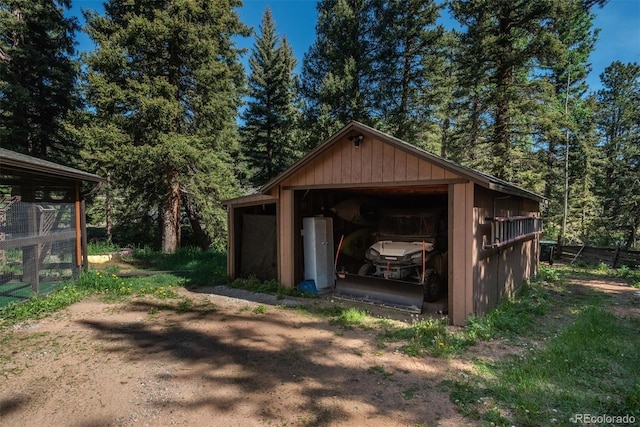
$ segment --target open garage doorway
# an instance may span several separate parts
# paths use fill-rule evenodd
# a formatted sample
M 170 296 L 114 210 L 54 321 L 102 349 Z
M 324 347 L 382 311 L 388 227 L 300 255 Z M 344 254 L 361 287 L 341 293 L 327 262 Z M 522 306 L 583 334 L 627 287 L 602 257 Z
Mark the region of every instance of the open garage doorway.
M 403 305 L 410 307 L 407 311 L 422 312 L 424 296 L 429 304 L 435 304 L 427 311 L 443 311 L 447 309 L 448 277 L 448 187 L 444 185 L 437 186 L 380 188 L 312 189 L 295 191 L 295 268 L 297 281 L 305 279 L 305 258 L 302 225 L 305 217 L 332 217 L 335 264 L 337 275 L 336 296 L 354 296 L 350 299 L 398 308 Z M 438 289 L 437 295 L 433 290 L 425 295 L 424 282 L 431 280 L 431 289 Z M 349 277 L 348 287 L 340 280 Z
M 239 207 L 234 210 L 233 231 L 235 238 L 234 257 L 237 261 L 235 267 L 235 277 L 255 277 L 260 280 L 277 280 L 277 242 L 276 203 L 270 203 L 255 206 Z

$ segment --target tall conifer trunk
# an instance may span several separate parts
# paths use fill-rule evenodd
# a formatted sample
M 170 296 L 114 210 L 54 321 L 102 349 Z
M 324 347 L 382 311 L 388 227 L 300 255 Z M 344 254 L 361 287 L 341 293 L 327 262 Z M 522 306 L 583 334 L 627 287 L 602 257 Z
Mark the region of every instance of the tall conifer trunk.
M 201 218 L 196 208 L 189 199 L 188 195 L 182 194 L 182 205 L 192 228 L 194 241 L 195 245 L 205 252 L 209 247 L 211 243 L 200 223 Z
M 177 172 L 173 167 L 169 167 L 167 173 L 167 192 L 163 216 L 162 241 L 162 253 L 174 253 L 178 248 L 180 244 L 180 223 L 179 219 L 180 209 L 180 193 L 179 184 L 176 182 L 177 178 Z

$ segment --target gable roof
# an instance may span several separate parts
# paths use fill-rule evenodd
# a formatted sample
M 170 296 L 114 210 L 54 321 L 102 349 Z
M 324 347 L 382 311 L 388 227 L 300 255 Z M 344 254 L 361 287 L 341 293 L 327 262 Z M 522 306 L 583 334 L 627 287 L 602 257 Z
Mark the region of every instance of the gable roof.
M 104 180 L 100 176 L 62 165 L 9 150 L 0 148 L 0 173 L 4 173 L 8 170 L 30 175 L 36 175 L 45 179 L 55 179 L 85 182 L 96 186 Z
M 403 150 L 419 158 L 431 163 L 489 189 L 534 200 L 540 202 L 546 200 L 544 197 L 516 185 L 441 157 L 428 152 L 390 135 L 356 121 L 352 121 L 326 140 L 279 175 L 267 183 L 260 189 L 261 193 L 266 193 L 298 172 L 328 149 L 332 145 L 350 134 L 357 132 L 377 139 L 396 148 Z

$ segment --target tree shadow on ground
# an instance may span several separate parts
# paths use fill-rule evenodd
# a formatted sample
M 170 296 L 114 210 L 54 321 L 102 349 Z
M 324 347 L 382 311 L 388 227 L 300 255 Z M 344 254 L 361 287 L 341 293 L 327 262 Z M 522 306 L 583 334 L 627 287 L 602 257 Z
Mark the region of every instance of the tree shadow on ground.
M 426 389 L 435 380 L 422 363 L 415 363 L 415 369 L 409 369 L 397 361 L 371 359 L 362 355 L 376 353 L 371 333 L 359 330 L 345 330 L 336 325 L 330 325 L 325 319 L 303 316 L 292 324 L 290 317 L 276 309 L 266 314 L 260 314 L 250 311 L 213 310 L 210 304 L 191 307 L 188 312 L 171 311 L 167 304 L 137 300 L 127 306 L 130 311 L 165 314 L 161 320 L 120 323 L 102 320 L 83 320 L 79 322 L 95 330 L 95 338 L 103 342 L 102 350 L 123 357 L 125 362 L 144 360 L 171 367 L 156 373 L 156 380 L 184 388 L 197 387 L 201 390 L 186 401 L 180 399 L 156 401 L 151 403 L 160 406 L 211 410 L 217 413 L 227 413 L 251 406 L 254 412 L 252 416 L 268 422 L 281 422 L 294 416 L 282 412 L 298 410 L 304 425 L 329 425 L 349 421 L 351 415 L 343 409 L 346 402 L 374 407 L 376 416 L 402 417 L 402 424 L 417 424 L 438 419 L 438 409 L 430 408 L 418 399 L 412 401 L 402 397 L 409 384 L 416 390 L 421 390 L 425 396 L 439 391 Z

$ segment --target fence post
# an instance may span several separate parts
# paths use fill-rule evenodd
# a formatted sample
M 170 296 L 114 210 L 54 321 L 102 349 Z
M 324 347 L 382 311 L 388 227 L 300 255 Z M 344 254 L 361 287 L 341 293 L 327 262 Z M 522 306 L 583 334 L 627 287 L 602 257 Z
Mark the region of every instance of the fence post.
M 87 271 L 89 267 L 88 258 L 88 248 L 86 218 L 86 208 L 85 199 L 83 198 L 81 202 L 80 213 L 81 224 L 80 228 L 81 232 L 82 258 L 82 271 Z
M 562 236 L 559 234 L 557 238 L 556 251 L 555 255 L 555 259 L 560 260 L 561 260 L 563 251 L 562 242 Z
M 40 257 L 40 244 L 35 244 L 23 247 L 22 253 L 23 259 L 22 265 L 23 269 L 23 275 L 22 282 L 26 283 L 31 285 L 33 294 L 39 294 L 39 281 L 40 267 L 39 263 Z M 26 226 L 27 236 L 33 238 L 39 236 L 38 217 L 38 211 L 34 201 L 25 203 L 25 218 L 27 222 Z
M 619 259 L 620 245 L 620 243 L 616 243 L 616 248 L 614 252 L 612 263 L 612 268 L 617 268 L 617 264 Z

